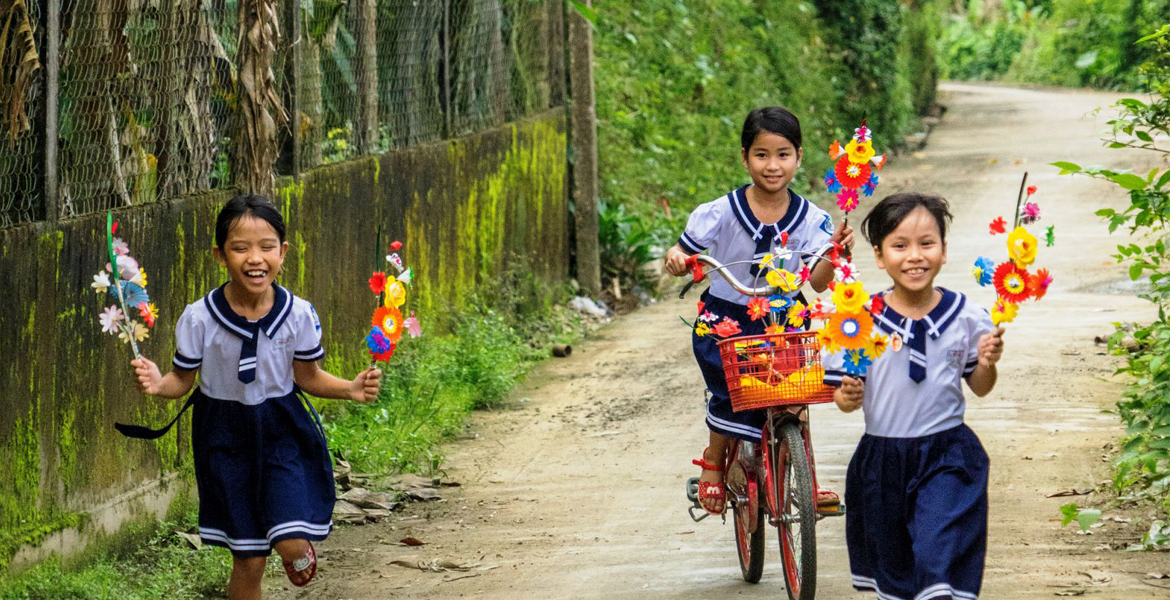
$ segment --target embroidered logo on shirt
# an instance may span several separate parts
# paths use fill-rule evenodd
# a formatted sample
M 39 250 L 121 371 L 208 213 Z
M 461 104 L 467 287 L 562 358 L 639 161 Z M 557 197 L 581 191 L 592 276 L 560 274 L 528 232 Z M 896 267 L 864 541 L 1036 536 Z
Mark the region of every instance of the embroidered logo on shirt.
M 319 317 L 314 307 L 310 303 L 310 308 L 312 315 L 313 320 L 316 331 L 321 331 L 321 325 Z
M 274 346 L 279 348 L 283 348 L 288 346 L 292 344 L 293 340 L 292 335 L 284 335 L 279 337 L 273 341 Z
M 947 355 L 948 364 L 953 367 L 962 368 L 964 363 L 965 350 L 962 347 L 948 350 Z
M 826 234 L 832 235 L 834 231 L 834 225 L 830 215 L 826 214 L 820 226 L 820 227 Z

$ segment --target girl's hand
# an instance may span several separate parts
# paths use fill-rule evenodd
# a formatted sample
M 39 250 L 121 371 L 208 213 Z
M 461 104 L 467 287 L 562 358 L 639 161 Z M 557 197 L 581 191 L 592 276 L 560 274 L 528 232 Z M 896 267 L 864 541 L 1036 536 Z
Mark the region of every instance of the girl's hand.
M 853 412 L 862 406 L 864 395 L 864 381 L 847 375 L 842 378 L 842 386 L 838 389 L 834 395 L 834 400 L 841 411 L 848 413 Z
M 676 244 L 667 251 L 665 258 L 665 269 L 669 274 L 677 277 L 687 275 L 690 271 L 686 265 L 686 260 L 690 257 Z
M 361 373 L 351 382 L 350 391 L 350 399 L 360 402 L 372 402 L 377 399 L 382 371 L 375 367 L 369 367 Z
M 159 368 L 156 364 L 143 356 L 139 356 L 130 362 L 131 366 L 134 367 L 137 384 L 143 392 L 149 395 L 158 395 L 160 391 L 160 385 L 162 378 Z
M 851 252 L 855 242 L 854 231 L 852 227 L 848 225 L 847 220 L 843 218 L 840 226 L 834 232 L 830 241 L 841 245 L 845 249 L 847 253 Z
M 986 368 L 989 368 L 995 365 L 1002 356 L 1004 344 L 1002 337 L 1005 331 L 1004 327 L 999 327 L 994 331 L 980 337 L 978 344 L 978 364 Z

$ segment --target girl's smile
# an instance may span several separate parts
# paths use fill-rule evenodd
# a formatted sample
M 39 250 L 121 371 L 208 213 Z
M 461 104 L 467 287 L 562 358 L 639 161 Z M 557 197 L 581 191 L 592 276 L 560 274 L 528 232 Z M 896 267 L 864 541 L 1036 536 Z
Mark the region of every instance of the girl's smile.
M 886 270 L 895 283 L 895 290 L 906 296 L 915 296 L 923 294 L 933 295 L 933 281 L 946 261 L 946 248 L 937 221 L 925 207 L 918 207 L 911 211 L 892 232 L 883 239 L 880 248 L 875 247 L 875 256 L 879 267 Z

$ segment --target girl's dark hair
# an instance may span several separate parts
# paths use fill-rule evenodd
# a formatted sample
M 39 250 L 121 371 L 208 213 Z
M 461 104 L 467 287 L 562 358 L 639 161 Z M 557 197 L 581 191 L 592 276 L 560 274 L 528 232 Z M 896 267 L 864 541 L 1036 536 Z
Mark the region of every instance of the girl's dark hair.
M 227 202 L 217 216 L 215 231 L 215 240 L 216 246 L 222 249 L 225 243 L 231 228 L 242 218 L 252 216 L 263 220 L 273 227 L 281 243 L 285 242 L 285 224 L 280 213 L 270 201 L 262 196 L 254 195 L 238 195 Z
M 941 241 L 945 243 L 947 225 L 953 217 L 949 210 L 949 203 L 943 197 L 913 192 L 902 192 L 888 196 L 875 205 L 862 222 L 861 229 L 868 241 L 873 245 L 879 248 L 886 237 L 898 227 L 908 214 L 919 207 L 925 208 L 935 219 L 939 228 Z
M 801 149 L 802 137 L 799 119 L 791 112 L 785 108 L 776 106 L 753 109 L 746 117 L 741 134 L 741 146 L 744 152 L 750 149 L 752 144 L 760 133 L 764 131 L 785 137 L 798 149 Z

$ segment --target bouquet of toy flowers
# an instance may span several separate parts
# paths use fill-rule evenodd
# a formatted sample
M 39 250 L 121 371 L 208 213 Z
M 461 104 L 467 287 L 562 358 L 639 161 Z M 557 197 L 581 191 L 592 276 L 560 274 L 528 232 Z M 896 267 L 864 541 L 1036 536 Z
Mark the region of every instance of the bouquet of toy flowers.
M 93 277 L 92 288 L 101 295 L 108 295 L 114 303 L 104 309 L 99 317 L 103 332 L 118 336 L 123 342 L 130 344 L 136 358 L 140 355 L 137 343 L 147 338 L 158 317 L 158 311 L 147 293 L 147 273 L 130 254 L 128 246 L 124 240 L 115 236 L 119 224 L 112 220 L 112 213 L 108 213 L 106 225 L 106 252 L 109 261 L 101 271 Z
M 413 338 L 421 335 L 421 327 L 412 310 L 409 317 L 404 317 L 405 305 L 407 301 L 407 290 L 411 284 L 413 273 L 412 269 L 405 266 L 398 252 L 402 247 L 402 242 L 395 241 L 391 245 L 392 253 L 384 257 L 397 274 L 392 280 L 385 271 L 374 271 L 369 280 L 369 289 L 378 296 L 377 306 L 372 319 L 372 328 L 365 339 L 374 362 L 388 362 L 393 355 L 404 331 Z
M 1007 233 L 1008 260 L 1003 261 L 997 265 L 988 257 L 979 257 L 975 262 L 972 273 L 979 286 L 993 285 L 997 293 L 997 299 L 991 311 L 992 322 L 996 325 L 1012 322 L 1018 313 L 1019 305 L 1027 300 L 1041 300 L 1053 280 L 1047 269 L 1041 268 L 1034 273 L 1027 270 L 1033 264 L 1038 254 L 1039 241 L 1024 227 L 1040 221 L 1040 207 L 1030 199 L 1037 190 L 1036 186 L 1026 187 L 1027 197 L 1023 197 L 1027 177 L 1026 173 L 1017 202 L 1017 208 L 1012 231 L 1006 232 L 1006 222 L 1001 215 L 990 223 L 990 232 L 992 236 Z M 1050 226 L 1045 230 L 1046 246 L 1054 245 L 1054 227 Z
M 901 341 L 899 337 L 892 340 L 878 331 L 874 325 L 874 318 L 880 315 L 884 309 L 884 301 L 880 295 L 871 297 L 857 278 L 858 272 L 854 264 L 842 257 L 839 249 L 835 247 L 829 253 L 828 259 L 834 267 L 834 279 L 829 285 L 832 292 L 830 304 L 824 304 L 818 299 L 809 310 L 809 317 L 822 322 L 822 327 L 816 331 L 821 347 L 829 353 L 844 351 L 844 369 L 847 375 L 858 377 L 864 376 L 871 365 L 892 345 L 895 351 L 900 349 Z
M 872 132 L 863 120 L 861 126 L 855 130 L 853 138 L 843 147 L 835 139 L 830 148 L 829 156 L 836 163 L 825 173 L 824 180 L 828 191 L 837 195 L 837 206 L 848 215 L 859 203 L 859 191 L 866 196 L 872 196 L 879 182 L 878 175 L 873 172 L 874 168 L 879 170 L 885 165 L 886 155 L 876 155 L 872 143 Z

